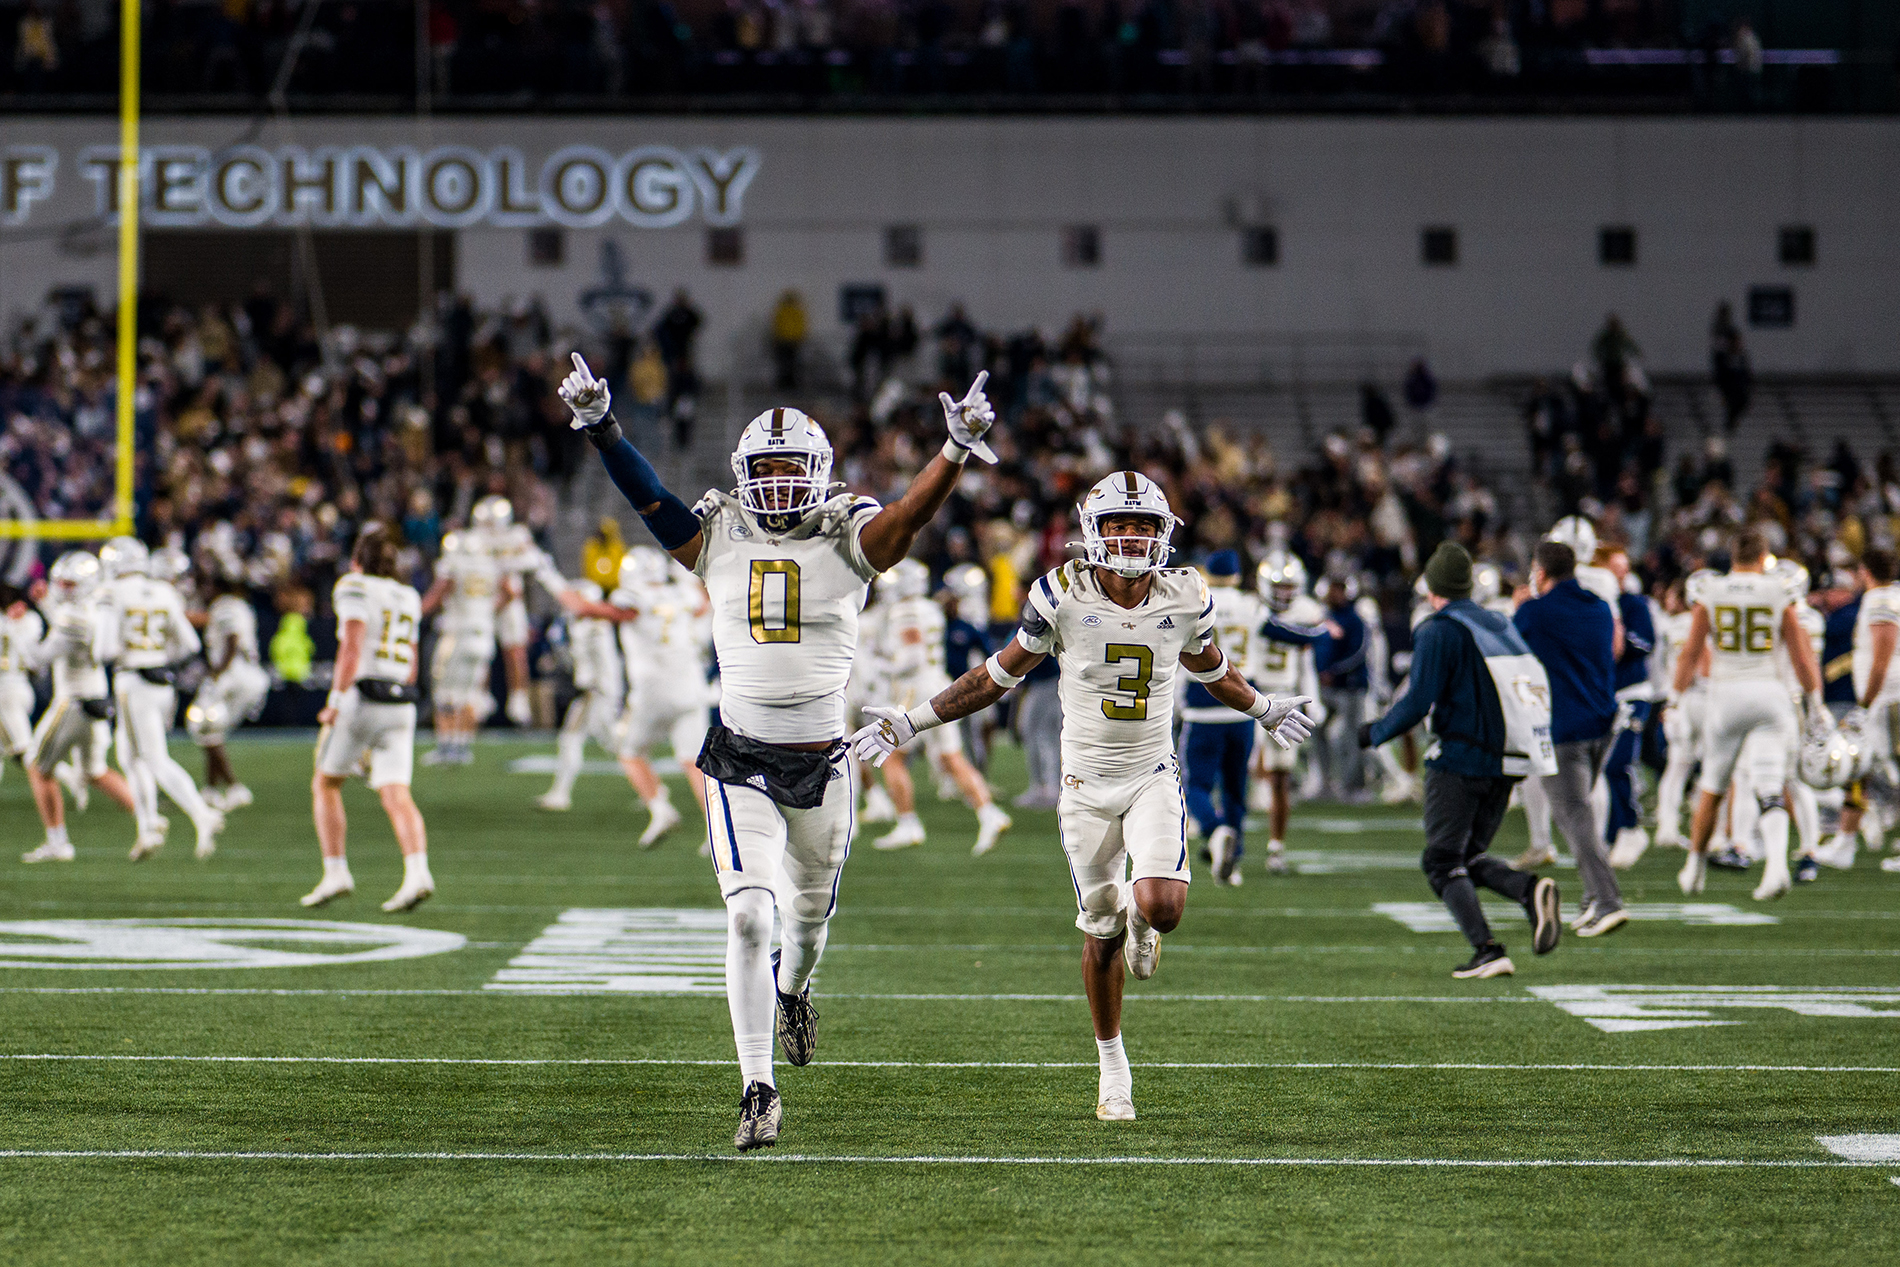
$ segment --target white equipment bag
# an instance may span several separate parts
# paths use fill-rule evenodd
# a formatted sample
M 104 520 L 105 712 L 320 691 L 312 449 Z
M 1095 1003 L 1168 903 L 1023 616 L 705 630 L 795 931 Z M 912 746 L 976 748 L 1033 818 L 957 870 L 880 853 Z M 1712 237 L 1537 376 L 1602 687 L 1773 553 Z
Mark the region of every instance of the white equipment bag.
M 1502 630 L 1493 629 L 1475 619 L 1471 613 L 1446 609 L 1441 613 L 1469 629 L 1494 681 L 1505 722 L 1506 744 L 1501 756 L 1503 774 L 1514 777 L 1554 775 L 1558 769 L 1551 734 L 1550 686 L 1547 673 L 1513 625 L 1506 621 Z

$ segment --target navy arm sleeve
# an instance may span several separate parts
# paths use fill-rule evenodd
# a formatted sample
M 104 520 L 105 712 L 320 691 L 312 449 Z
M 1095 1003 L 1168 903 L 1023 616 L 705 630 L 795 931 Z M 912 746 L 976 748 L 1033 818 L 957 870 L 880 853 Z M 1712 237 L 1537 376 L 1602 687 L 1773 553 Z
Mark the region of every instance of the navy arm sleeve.
M 1639 597 L 1634 597 L 1634 601 L 1619 603 L 1620 613 L 1624 624 L 1626 646 L 1645 656 L 1653 650 L 1655 642 L 1654 626 L 1648 603 Z
M 625 437 L 617 423 L 609 416 L 607 424 L 586 433 L 599 452 L 609 476 L 664 549 L 670 551 L 691 541 L 701 530 L 700 522 L 679 498 L 664 487 L 652 465 Z
M 1449 640 L 1453 635 L 1444 622 L 1428 621 L 1420 626 L 1415 636 L 1413 659 L 1405 693 L 1384 716 L 1371 724 L 1372 744 L 1378 746 L 1408 731 L 1424 719 L 1443 690 L 1451 661 Z
M 1272 641 L 1301 646 L 1312 646 L 1327 638 L 1328 634 L 1324 626 L 1309 626 L 1296 624 L 1285 620 L 1278 616 L 1270 616 L 1259 628 L 1260 634 Z

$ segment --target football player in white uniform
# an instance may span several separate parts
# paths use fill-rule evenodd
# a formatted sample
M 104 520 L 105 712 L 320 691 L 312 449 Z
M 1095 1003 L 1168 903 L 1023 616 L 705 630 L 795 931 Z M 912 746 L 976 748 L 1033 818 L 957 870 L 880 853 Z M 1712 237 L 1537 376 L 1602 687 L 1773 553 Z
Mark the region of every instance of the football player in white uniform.
M 1688 687 L 1668 705 L 1662 720 L 1667 749 L 1665 767 L 1658 781 L 1655 844 L 1659 847 L 1676 847 L 1681 845 L 1681 802 L 1701 748 L 1707 698 L 1708 651 L 1705 646 L 1700 662 L 1690 673 Z M 1693 622 L 1692 610 L 1706 584 L 1720 574 L 1703 568 L 1667 590 L 1664 596 L 1665 619 L 1659 629 L 1660 679 L 1665 689 L 1673 682 Z
M 772 1069 L 774 994 L 780 1039 L 792 1064 L 807 1064 L 815 1049 L 816 1016 L 807 985 L 822 952 L 852 831 L 853 791 L 844 736 L 844 696 L 858 642 L 857 620 L 870 578 L 907 556 L 918 532 L 946 501 L 970 453 L 995 461 L 983 437 L 994 421 L 980 376 L 961 402 L 941 394 L 950 433 L 945 445 L 892 506 L 831 491 L 832 448 L 818 423 L 793 408 L 773 408 L 749 422 L 731 459 L 737 485 L 733 493 L 709 492 L 692 511 L 662 486 L 650 463 L 625 439 L 610 413 L 609 392 L 575 353 L 575 368 L 559 389 L 614 481 L 665 550 L 704 581 L 710 593 L 723 725 L 710 731 L 702 755 L 712 856 L 729 915 L 727 991 L 743 1087 L 736 1145 L 741 1151 L 776 1144 L 783 1112 Z M 782 929 L 776 980 L 769 960 L 775 899 Z
M 1326 712 L 1319 699 L 1315 648 L 1327 637 L 1328 614 L 1324 606 L 1307 592 L 1308 572 L 1300 558 L 1290 552 L 1268 553 L 1257 569 L 1257 589 L 1266 609 L 1258 626 L 1245 672 L 1251 683 L 1266 694 L 1299 695 L 1310 700 L 1304 711 L 1320 725 Z M 1285 843 L 1292 798 L 1292 777 L 1297 761 L 1297 748 L 1257 741 L 1254 746 L 1256 772 L 1268 790 L 1269 839 L 1266 869 L 1274 873 L 1286 872 Z M 1223 627 L 1220 639 L 1232 662 L 1235 643 Z M 1218 878 L 1221 858 L 1210 840 Z
M 711 689 L 707 679 L 704 623 L 710 609 L 706 591 L 696 578 L 675 570 L 664 554 L 650 547 L 636 546 L 623 556 L 618 587 L 606 602 L 589 602 L 569 592 L 560 601 L 572 613 L 617 624 L 626 663 L 628 695 L 617 729 L 616 752 L 629 783 L 650 812 L 649 823 L 637 841 L 640 849 L 652 848 L 683 819 L 645 755 L 660 735 L 665 734 L 696 798 L 703 802 L 705 787 L 696 763 L 708 729 Z
M 108 768 L 112 707 L 104 661 L 110 649 L 110 613 L 99 600 L 100 567 L 97 558 L 85 552 L 71 552 L 58 557 L 50 571 L 49 633 L 32 651 L 30 668 L 52 667 L 53 696 L 34 729 L 24 762 L 30 787 L 46 833 L 44 844 L 22 855 L 25 862 L 70 861 L 76 856 L 65 825 L 63 793 L 54 768 L 70 757 L 80 785 L 98 785 L 131 814 L 138 815 L 132 792 L 121 774 Z
M 529 673 L 527 649 L 531 633 L 525 599 L 526 577 L 543 572 L 549 560 L 535 543 L 527 525 L 515 523 L 512 504 L 504 496 L 490 495 L 477 502 L 470 513 L 476 544 L 493 558 L 500 570 L 507 593 L 497 614 L 495 638 L 501 649 L 507 685 L 505 716 L 518 727 L 526 727 L 533 719 L 528 693 Z
M 1862 555 L 1860 579 L 1864 587 L 1853 633 L 1852 668 L 1856 711 L 1842 719 L 1842 730 L 1858 729 L 1869 751 L 1864 770 L 1883 775 L 1890 784 L 1895 778 L 1896 743 L 1900 741 L 1900 674 L 1893 670 L 1895 644 L 1900 641 L 1900 584 L 1895 583 L 1900 565 L 1891 551 L 1871 548 Z M 1865 810 L 1849 804 L 1842 809 L 1837 831 L 1815 854 L 1817 862 L 1844 869 L 1853 865 Z M 1882 860 L 1882 871 L 1900 872 L 1900 857 Z M 1878 849 L 1878 841 L 1870 838 L 1869 846 Z
M 1017 639 L 934 698 L 908 710 L 867 708 L 874 721 L 851 736 L 860 760 L 882 761 L 917 735 L 991 705 L 1049 653 L 1058 655 L 1065 722 L 1062 735 L 1063 785 L 1057 820 L 1078 900 L 1077 926 L 1086 934 L 1082 970 L 1099 1052 L 1098 1119 L 1120 1121 L 1135 1118 L 1128 1060 L 1121 1040 L 1120 1015 L 1125 974 L 1144 980 L 1156 971 L 1162 936 L 1181 922 L 1190 875 L 1181 777 L 1170 739 L 1178 666 L 1230 708 L 1261 721 L 1277 743 L 1298 743 L 1312 731 L 1300 697 L 1270 697 L 1252 687 L 1216 642 L 1213 600 L 1197 571 L 1165 567 L 1172 551 L 1167 539 L 1178 522 L 1159 486 L 1134 471 L 1112 473 L 1092 488 L 1079 508 L 1087 559 L 1067 562 L 1032 585 Z
M 197 834 L 195 856 L 202 860 L 215 853 L 217 835 L 224 823 L 223 813 L 205 803 L 189 773 L 170 756 L 167 741 L 176 710 L 175 672 L 178 665 L 198 653 L 202 645 L 185 609 L 183 597 L 170 581 L 150 577 L 150 554 L 143 544 L 129 536 L 109 540 L 99 554 L 110 618 L 109 657 L 114 663 L 114 693 L 117 712 L 116 745 L 119 763 L 132 789 L 139 817 L 139 834 L 130 856 L 136 862 L 157 850 L 165 841 L 165 820 L 159 815 L 158 792 L 161 788 L 190 818 Z
M 404 861 L 404 878 L 397 892 L 381 906 L 385 912 L 409 911 L 433 894 L 435 887 L 428 863 L 426 824 L 410 793 L 414 755 L 421 595 L 398 578 L 398 543 L 387 526 L 373 521 L 362 528 L 353 547 L 350 570 L 336 582 L 333 601 L 339 632 L 333 688 L 322 711 L 313 782 L 313 813 L 323 864 L 323 877 L 300 901 L 304 907 L 317 907 L 355 891 L 346 856 L 347 822 L 341 790 L 346 779 L 367 767 L 368 782 L 386 811 Z
M 1812 729 L 1829 717 L 1822 699 L 1818 666 L 1784 579 L 1764 573 L 1767 550 L 1762 534 L 1752 527 L 1739 533 L 1732 554 L 1732 571 L 1700 588 L 1693 607 L 1691 628 L 1670 690 L 1672 704 L 1690 685 L 1694 666 L 1705 645 L 1712 644 L 1709 696 L 1698 801 L 1692 823 L 1689 857 L 1677 879 L 1685 895 L 1702 892 L 1717 806 L 1734 773 L 1744 744 L 1757 729 L 1769 732 L 1768 741 L 1758 745 L 1748 781 L 1761 810 L 1760 831 L 1768 852 L 1764 878 L 1753 894 L 1758 901 L 1778 898 L 1790 889 L 1786 785 L 1799 737 L 1799 720 L 1776 668 L 1776 648 L 1786 646 Z
M 209 606 L 202 635 L 209 676 L 186 711 L 187 731 L 204 752 L 206 767 L 205 801 L 226 812 L 252 804 L 252 792 L 236 778 L 226 747 L 228 731 L 258 716 L 269 692 L 270 674 L 261 666 L 256 614 L 239 579 L 219 580 L 219 593 Z
M 47 631 L 44 617 L 20 594 L 8 586 L 4 598 L 0 603 L 0 771 L 4 770 L 5 762 L 22 759 L 32 738 L 32 715 L 35 699 L 31 676 L 33 659 Z
M 565 712 L 557 741 L 557 761 L 553 786 L 535 802 L 540 809 L 558 812 L 570 810 L 572 790 L 583 765 L 586 743 L 590 738 L 610 754 L 618 752 L 617 729 L 626 698 L 626 678 L 613 623 L 602 618 L 570 614 L 567 625 L 576 694 Z M 586 580 L 570 583 L 554 592 L 564 600 L 569 591 L 582 602 L 599 602 L 603 596 L 599 585 Z
M 942 609 L 928 597 L 929 573 L 926 566 L 915 559 L 903 559 L 890 572 L 894 597 L 880 626 L 877 653 L 888 673 L 882 704 L 906 710 L 933 696 L 951 681 L 944 667 L 946 622 Z M 930 763 L 950 777 L 978 816 L 979 832 L 971 853 L 979 857 L 993 848 L 1001 834 L 1013 825 L 1010 817 L 994 803 L 989 786 L 966 757 L 959 727 L 942 727 L 926 733 L 920 741 Z M 926 833 L 916 811 L 916 787 L 907 767 L 908 746 L 882 765 L 884 778 L 898 815 L 895 829 L 874 843 L 877 849 L 890 850 L 923 844 Z
M 452 531 L 444 536 L 434 579 L 420 606 L 424 617 L 441 611 L 431 667 L 431 687 L 437 745 L 422 758 L 427 765 L 472 763 L 472 738 L 494 706 L 490 679 L 497 638 L 497 613 L 511 598 L 502 569 L 492 554 L 471 534 Z

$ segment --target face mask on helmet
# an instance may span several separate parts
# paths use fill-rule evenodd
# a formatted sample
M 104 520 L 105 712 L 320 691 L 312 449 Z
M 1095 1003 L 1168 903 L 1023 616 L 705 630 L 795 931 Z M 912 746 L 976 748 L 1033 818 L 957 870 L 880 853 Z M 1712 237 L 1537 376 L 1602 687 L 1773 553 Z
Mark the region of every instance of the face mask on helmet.
M 1133 471 L 1123 471 L 1104 478 L 1089 491 L 1080 508 L 1085 556 L 1090 563 L 1126 577 L 1140 576 L 1164 567 L 1174 551 L 1168 540 L 1179 521 L 1172 513 L 1165 495 L 1156 483 Z
M 471 514 L 473 525 L 478 528 L 493 532 L 499 532 L 511 526 L 513 521 L 512 505 L 506 498 L 496 495 L 491 495 L 480 500 L 475 506 Z
M 737 482 L 736 494 L 742 507 L 772 532 L 789 532 L 801 524 L 807 513 L 822 503 L 831 492 L 832 448 L 818 423 L 796 409 L 778 408 L 756 417 L 747 427 L 731 460 Z
M 143 543 L 132 537 L 117 537 L 107 542 L 100 550 L 98 565 L 106 579 L 115 579 L 122 576 L 146 574 L 149 567 L 149 552 Z
M 1307 576 L 1303 562 L 1291 554 L 1277 552 L 1264 559 L 1257 572 L 1257 588 L 1273 611 L 1282 612 L 1288 609 L 1293 601 L 1305 588 Z
M 101 572 L 99 561 L 89 553 L 77 551 L 60 556 L 50 570 L 49 577 L 56 598 L 63 602 L 77 601 L 88 595 L 99 581 Z
M 923 598 L 929 591 L 929 571 L 926 565 L 914 559 L 905 559 L 896 564 L 891 571 L 893 597 L 900 599 L 910 599 Z

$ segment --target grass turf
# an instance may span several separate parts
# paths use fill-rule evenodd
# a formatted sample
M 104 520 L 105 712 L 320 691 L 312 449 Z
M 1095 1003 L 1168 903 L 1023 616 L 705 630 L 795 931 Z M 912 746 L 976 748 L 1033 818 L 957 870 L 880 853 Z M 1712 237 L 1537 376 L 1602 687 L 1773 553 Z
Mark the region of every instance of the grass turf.
M 401 961 L 252 969 L 0 969 L 0 1056 L 378 1057 L 382 1063 L 0 1059 L 0 1253 L 9 1263 L 482 1261 L 1071 1262 L 1129 1255 L 1196 1261 L 1738 1261 L 1862 1262 L 1882 1255 L 1899 1211 L 1894 1167 L 1842 1167 L 1816 1136 L 1900 1130 L 1893 1073 L 1795 1071 L 1897 1066 L 1892 1017 L 1805 1016 L 1780 1008 L 1713 1010 L 1726 1026 L 1607 1034 L 1529 991 L 1559 985 L 1892 987 L 1900 946 L 1893 880 L 1864 863 L 1774 904 L 1775 926 L 1647 923 L 1534 960 L 1521 922 L 1499 925 L 1520 966 L 1515 979 L 1454 983 L 1448 971 L 1468 953 L 1455 933 L 1414 933 L 1372 904 L 1426 901 L 1413 809 L 1306 806 L 1289 843 L 1315 857 L 1365 855 L 1335 873 L 1266 877 L 1257 832 L 1245 887 L 1216 890 L 1201 869 L 1155 980 L 1131 984 L 1125 1023 L 1140 1121 L 1094 1121 L 1095 1074 L 1068 880 L 1048 812 L 1024 812 L 994 854 L 971 859 L 972 816 L 924 796 L 929 844 L 890 855 L 859 841 L 814 997 L 823 1013 L 818 1064 L 779 1071 L 788 1117 L 778 1154 L 728 1160 L 738 1087 L 720 996 L 505 995 L 481 987 L 568 908 L 716 908 L 716 890 L 693 846 L 697 815 L 659 850 L 632 849 L 644 817 L 617 778 L 584 777 L 566 816 L 530 807 L 546 778 L 507 772 L 523 745 L 482 744 L 474 768 L 418 771 L 439 897 L 407 917 L 376 910 L 401 873 L 385 820 L 362 788 L 349 791 L 357 895 L 312 915 L 295 904 L 318 874 L 308 819 L 308 750 L 258 739 L 233 748 L 258 804 L 237 812 L 216 859 L 194 863 L 187 829 L 149 863 L 128 864 L 129 822 L 108 802 L 76 820 L 72 866 L 0 865 L 5 920 L 313 918 L 422 927 L 465 935 L 461 950 Z M 1655 853 L 1625 878 L 1633 902 L 1675 902 L 1675 853 Z M 23 778 L 0 781 L 8 848 L 37 843 Z M 1752 878 L 1715 872 L 1704 900 L 1753 911 Z M 1747 1161 L 1751 1166 L 1551 1168 L 1526 1162 Z M 1038 1164 L 779 1160 L 791 1157 L 1043 1158 Z M 292 1157 L 33 1157 L 46 1151 L 298 1154 Z M 1498 1167 L 1347 1166 L 1345 1160 L 1512 1162 Z M 1001 752 L 996 774 L 1006 796 L 1022 784 L 1015 752 Z M 1511 816 L 1498 852 L 1522 847 L 1522 817 Z M 1234 1158 L 1336 1163 L 1233 1165 Z M 1439 1063 L 1531 1068 L 1396 1068 Z

